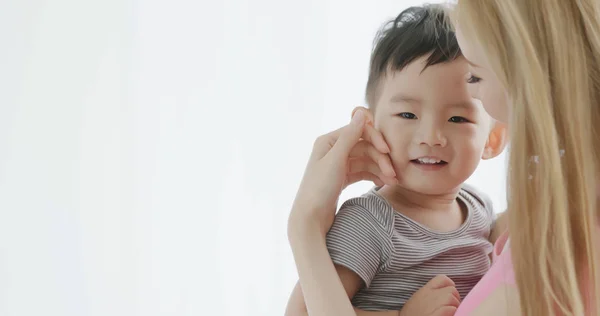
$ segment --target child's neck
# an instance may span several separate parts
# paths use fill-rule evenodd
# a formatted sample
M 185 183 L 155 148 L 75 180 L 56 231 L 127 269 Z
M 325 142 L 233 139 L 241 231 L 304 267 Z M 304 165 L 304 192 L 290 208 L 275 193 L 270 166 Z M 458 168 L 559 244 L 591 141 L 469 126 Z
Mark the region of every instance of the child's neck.
M 397 185 L 393 186 L 386 185 L 379 189 L 379 193 L 385 198 L 394 206 L 401 206 L 404 208 L 409 208 L 415 210 L 442 211 L 453 210 L 458 207 L 457 196 L 460 188 L 441 194 L 434 195 L 430 194 L 425 194 L 407 189 Z

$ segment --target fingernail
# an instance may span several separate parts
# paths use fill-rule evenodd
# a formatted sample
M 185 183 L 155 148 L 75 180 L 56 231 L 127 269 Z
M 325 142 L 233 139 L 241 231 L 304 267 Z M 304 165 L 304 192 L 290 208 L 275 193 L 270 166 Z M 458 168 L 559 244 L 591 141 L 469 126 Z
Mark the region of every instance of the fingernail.
M 361 110 L 357 110 L 359 111 L 356 111 L 352 118 L 352 122 L 355 124 L 362 124 L 364 121 L 364 112 L 363 114 Z

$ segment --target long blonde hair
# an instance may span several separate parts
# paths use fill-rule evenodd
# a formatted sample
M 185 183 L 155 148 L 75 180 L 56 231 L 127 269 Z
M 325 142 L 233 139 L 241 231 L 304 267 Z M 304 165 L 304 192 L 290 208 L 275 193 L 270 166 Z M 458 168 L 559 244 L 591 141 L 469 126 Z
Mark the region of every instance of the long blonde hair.
M 598 225 L 597 188 L 600 160 L 600 0 L 459 0 L 454 13 L 461 30 L 469 40 L 474 40 L 482 49 L 496 75 L 505 88 L 512 104 L 510 121 L 511 137 L 508 188 L 508 212 L 513 260 L 523 315 L 600 315 L 598 289 L 599 263 L 595 250 L 599 249 L 596 238 Z

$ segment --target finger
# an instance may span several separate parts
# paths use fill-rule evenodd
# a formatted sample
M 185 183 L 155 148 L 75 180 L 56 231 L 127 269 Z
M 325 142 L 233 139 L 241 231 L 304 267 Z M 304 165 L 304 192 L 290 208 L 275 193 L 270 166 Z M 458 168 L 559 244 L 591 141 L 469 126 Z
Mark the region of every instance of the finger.
M 380 151 L 384 153 L 389 153 L 390 151 L 389 147 L 386 142 L 382 134 L 374 128 L 372 124 L 373 120 L 372 114 L 367 108 L 361 107 L 356 107 L 352 112 L 353 116 L 356 112 L 364 112 L 366 119 L 366 123 L 362 138 L 363 138 L 374 144 L 376 148 Z
M 429 298 L 430 296 L 430 303 L 432 307 L 438 308 L 444 306 L 452 306 L 457 307 L 460 305 L 460 301 L 449 291 L 441 290 L 436 290 L 432 292 L 431 292 Z
M 453 306 L 442 306 L 433 311 L 432 316 L 451 316 L 455 315 L 456 311 L 457 311 L 457 307 Z
M 354 108 L 351 113 L 351 117 L 353 117 L 356 113 L 358 111 L 363 111 L 363 112 L 365 115 L 365 121 L 367 124 L 372 122 L 373 120 L 371 113 L 368 109 L 362 106 L 360 106 Z
M 341 132 L 342 128 L 341 128 L 326 134 L 322 135 L 317 138 L 316 139 L 313 145 L 313 148 L 311 153 L 310 160 L 319 160 L 325 156 L 330 150 L 335 142 L 335 141 Z
M 329 152 L 345 129 L 349 126 L 347 125 L 317 137 L 313 145 L 313 149 L 311 155 L 311 159 L 317 159 L 317 160 L 322 158 Z
M 349 185 L 364 180 L 371 181 L 376 184 L 375 185 L 379 186 L 383 186 L 385 184 L 384 183 L 379 177 L 374 174 L 370 173 L 366 171 L 362 171 L 360 172 L 354 173 L 350 173 L 347 178 L 347 185 Z
M 431 279 L 426 285 L 432 289 L 439 289 L 451 286 L 454 288 L 455 284 L 450 278 L 445 275 L 437 275 L 437 276 Z
M 350 154 L 350 157 L 366 156 L 370 158 L 377 163 L 386 176 L 395 177 L 396 175 L 389 156 L 381 152 L 369 142 L 365 140 L 361 140 L 355 145 Z
M 390 149 L 386 142 L 385 141 L 382 134 L 378 131 L 370 124 L 366 124 L 363 133 L 362 138 L 368 141 L 374 145 L 380 152 L 385 153 L 390 153 Z
M 335 157 L 334 159 L 339 161 L 344 160 L 348 158 L 351 150 L 359 141 L 362 135 L 365 123 L 365 114 L 361 111 L 357 111 L 353 117 L 351 123 L 344 127 L 339 133 L 339 137 L 335 138 L 334 144 L 330 151 L 325 155 L 331 155 Z
M 396 177 L 389 176 L 383 173 L 380 168 L 371 158 L 367 157 L 359 157 L 357 158 L 351 158 L 349 161 L 349 166 L 348 173 L 353 173 L 368 172 L 375 175 L 386 184 L 392 185 L 397 183 Z
M 456 297 L 456 298 L 460 303 L 461 299 L 460 295 L 459 293 L 455 287 L 451 287 L 451 292 L 454 297 Z
M 445 289 L 441 291 L 441 292 L 438 296 L 442 301 L 441 300 L 441 305 L 452 306 L 456 306 L 457 308 L 460 304 L 460 296 L 457 296 L 449 287 L 448 290 Z

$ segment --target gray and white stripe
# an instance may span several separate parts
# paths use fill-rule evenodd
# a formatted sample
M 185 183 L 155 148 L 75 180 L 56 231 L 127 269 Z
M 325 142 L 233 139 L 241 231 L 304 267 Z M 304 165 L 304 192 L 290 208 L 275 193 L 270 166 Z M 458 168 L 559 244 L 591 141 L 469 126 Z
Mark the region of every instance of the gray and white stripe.
M 327 247 L 334 263 L 347 267 L 363 279 L 366 286 L 358 291 L 352 301 L 353 305 L 364 310 L 400 310 L 411 295 L 438 274 L 445 274 L 453 280 L 463 299 L 490 267 L 489 254 L 492 250 L 492 245 L 488 240 L 495 217 L 490 200 L 470 186 L 464 185 L 457 198 L 467 206 L 468 214 L 464 224 L 457 230 L 446 233 L 434 232 L 393 209 L 387 201 L 377 193 L 377 187 L 362 196 L 348 200 L 341 207 L 327 236 Z

